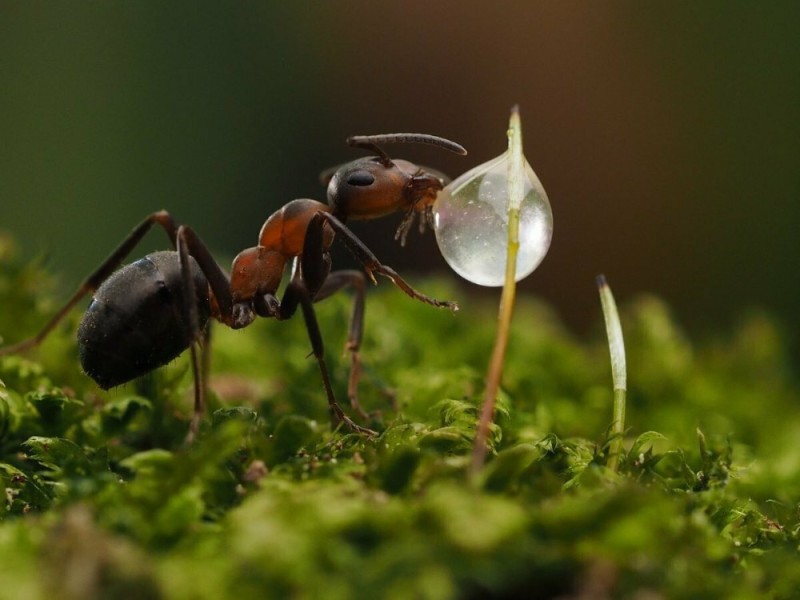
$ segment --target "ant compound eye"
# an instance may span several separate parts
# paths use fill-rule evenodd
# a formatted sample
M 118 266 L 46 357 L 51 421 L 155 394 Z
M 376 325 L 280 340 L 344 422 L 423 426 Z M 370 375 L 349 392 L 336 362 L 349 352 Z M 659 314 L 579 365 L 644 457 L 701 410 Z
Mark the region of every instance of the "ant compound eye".
M 365 187 L 373 184 L 376 178 L 370 173 L 364 170 L 360 170 L 349 174 L 347 178 L 347 184 L 352 186 Z

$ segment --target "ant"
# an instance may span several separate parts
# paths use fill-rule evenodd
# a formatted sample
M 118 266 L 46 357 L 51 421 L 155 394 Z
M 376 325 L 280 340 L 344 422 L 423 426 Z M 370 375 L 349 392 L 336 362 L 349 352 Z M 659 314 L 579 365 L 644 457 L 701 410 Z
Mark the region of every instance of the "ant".
M 362 265 L 369 279 L 377 285 L 375 274 L 386 277 L 410 297 L 433 306 L 458 310 L 457 303 L 434 299 L 414 289 L 390 267 L 383 265 L 346 225 L 347 220 L 373 219 L 399 211 L 406 211 L 395 236 L 404 245 L 408 231 L 418 217 L 420 232 L 432 223 L 432 204 L 448 179 L 441 174 L 404 160 L 393 160 L 379 145 L 391 143 L 417 143 L 431 145 L 464 155 L 467 151 L 455 142 L 432 135 L 405 133 L 349 137 L 346 143 L 374 154 L 325 172 L 321 178 L 328 183 L 326 204 L 310 199 L 294 199 L 272 214 L 262 226 L 257 246 L 242 251 L 235 258 L 229 275 L 215 262 L 205 244 L 189 226 L 178 225 L 166 210 L 150 213 L 84 281 L 66 303 L 35 336 L 0 350 L 0 355 L 20 352 L 39 345 L 82 298 L 91 292 L 94 296 L 78 328 L 79 354 L 82 368 L 103 390 L 121 385 L 164 365 L 189 348 L 194 382 L 194 408 L 187 441 L 195 439 L 203 412 L 208 364 L 209 322 L 212 318 L 233 329 L 245 328 L 258 317 L 289 320 L 300 307 L 321 376 L 334 426 L 341 424 L 353 432 L 375 435 L 372 430 L 359 426 L 345 414 L 335 398 L 324 356 L 324 347 L 313 304 L 348 286 L 355 292 L 346 348 L 352 358 L 347 392 L 353 409 L 366 418 L 358 402 L 356 390 L 360 374 L 359 350 L 363 332 L 365 275 L 359 270 L 331 271 L 330 247 L 337 234 Z M 120 269 L 121 263 L 155 224 L 163 228 L 175 250 L 155 252 Z M 288 262 L 292 273 L 280 300 L 276 296 Z

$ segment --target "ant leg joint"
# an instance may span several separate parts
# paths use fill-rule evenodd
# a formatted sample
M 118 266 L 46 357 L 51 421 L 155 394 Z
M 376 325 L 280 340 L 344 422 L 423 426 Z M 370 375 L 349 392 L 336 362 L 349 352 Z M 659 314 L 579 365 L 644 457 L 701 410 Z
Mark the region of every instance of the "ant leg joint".
M 266 294 L 262 296 L 256 296 L 254 299 L 254 305 L 256 313 L 260 316 L 266 318 L 278 318 L 280 314 L 280 303 L 276 297 L 272 294 Z
M 233 316 L 231 328 L 236 329 L 240 329 L 248 326 L 255 320 L 256 314 L 251 303 L 240 302 L 233 305 L 232 316 Z

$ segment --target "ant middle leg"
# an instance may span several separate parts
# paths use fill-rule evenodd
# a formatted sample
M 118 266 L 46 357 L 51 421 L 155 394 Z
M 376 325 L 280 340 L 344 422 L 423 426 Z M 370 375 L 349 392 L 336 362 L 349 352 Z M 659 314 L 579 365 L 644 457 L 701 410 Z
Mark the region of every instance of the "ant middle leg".
M 285 320 L 291 317 L 296 311 L 298 306 L 301 308 L 314 355 L 319 367 L 328 402 L 329 409 L 334 426 L 342 424 L 353 432 L 373 436 L 378 435 L 375 431 L 358 425 L 346 415 L 337 401 L 334 394 L 327 365 L 325 361 L 323 340 L 313 306 L 313 300 L 302 277 L 298 274 L 292 278 L 285 291 L 280 304 L 278 319 Z
M 351 364 L 348 382 L 348 396 L 351 406 L 364 420 L 368 420 L 369 416 L 359 403 L 357 389 L 361 374 L 361 361 L 359 351 L 363 335 L 365 304 L 365 276 L 360 271 L 352 270 L 340 270 L 330 273 L 314 298 L 315 303 L 323 300 L 346 287 L 351 287 L 354 292 L 353 307 L 349 323 L 348 334 L 345 350 L 350 354 Z
M 306 228 L 302 254 L 295 265 L 290 283 L 280 304 L 279 319 L 289 318 L 295 311 L 298 305 L 302 305 L 308 331 L 314 351 L 323 373 L 323 379 L 327 380 L 329 375 L 324 362 L 322 339 L 312 304 L 326 298 L 348 284 L 355 289 L 355 297 L 348 338 L 347 349 L 351 355 L 351 368 L 348 383 L 348 395 L 352 407 L 365 421 L 369 418 L 358 402 L 356 391 L 357 384 L 360 373 L 360 362 L 358 352 L 362 336 L 363 326 L 365 284 L 363 275 L 356 271 L 341 271 L 330 273 L 331 259 L 327 247 L 330 242 L 330 231 L 325 232 L 326 222 L 314 216 Z M 343 414 L 333 395 L 330 383 L 324 384 L 335 421 L 343 421 Z M 355 427 L 348 418 L 345 422 L 351 430 Z

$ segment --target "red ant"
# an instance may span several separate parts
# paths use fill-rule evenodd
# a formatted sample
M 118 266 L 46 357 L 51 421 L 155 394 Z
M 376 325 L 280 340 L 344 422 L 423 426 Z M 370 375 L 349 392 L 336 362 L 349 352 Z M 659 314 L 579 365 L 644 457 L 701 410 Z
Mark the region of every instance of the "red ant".
M 38 345 L 85 295 L 93 291 L 94 297 L 82 319 L 78 332 L 80 361 L 85 372 L 103 389 L 121 385 L 168 363 L 189 348 L 194 379 L 194 411 L 188 439 L 196 437 L 204 407 L 207 362 L 198 357 L 199 344 L 206 353 L 210 317 L 236 330 L 248 326 L 259 316 L 286 320 L 301 308 L 315 358 L 318 363 L 334 424 L 343 423 L 350 431 L 375 434 L 351 421 L 336 401 L 324 357 L 324 348 L 313 305 L 343 288 L 352 287 L 355 298 L 346 347 L 352 359 L 347 392 L 354 410 L 365 416 L 355 396 L 360 372 L 359 349 L 363 332 L 365 277 L 359 270 L 331 271 L 330 247 L 336 233 L 360 262 L 374 284 L 376 274 L 385 276 L 410 297 L 432 305 L 457 310 L 455 302 L 440 301 L 418 292 L 392 269 L 384 264 L 345 226 L 346 220 L 372 219 L 400 211 L 406 212 L 395 236 L 402 243 L 417 216 L 421 232 L 432 220 L 432 205 L 447 178 L 403 160 L 392 160 L 378 145 L 389 143 L 419 143 L 437 146 L 462 155 L 467 151 L 451 140 L 424 134 L 390 134 L 347 138 L 349 146 L 369 150 L 375 155 L 348 163 L 328 173 L 327 205 L 311 199 L 294 199 L 269 217 L 261 229 L 257 246 L 242 251 L 233 261 L 230 276 L 217 264 L 200 238 L 187 225 L 178 226 L 166 210 L 148 215 L 96 269 L 36 336 L 0 350 L 0 355 L 19 352 Z M 122 262 L 155 223 L 164 228 L 175 250 L 155 252 L 118 270 Z M 287 264 L 292 259 L 292 275 L 280 301 L 275 297 Z

